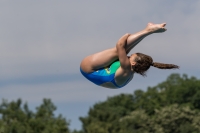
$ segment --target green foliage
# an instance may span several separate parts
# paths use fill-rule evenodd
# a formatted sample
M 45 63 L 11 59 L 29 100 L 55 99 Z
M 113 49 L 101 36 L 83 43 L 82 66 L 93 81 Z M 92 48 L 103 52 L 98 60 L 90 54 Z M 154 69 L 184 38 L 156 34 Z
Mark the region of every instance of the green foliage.
M 121 132 L 118 133 L 122 133 L 124 132 L 131 133 L 149 133 L 150 131 L 154 131 L 155 133 L 155 130 L 153 130 L 152 125 L 153 125 L 151 120 L 149 116 L 148 117 L 148 113 L 147 115 L 144 110 L 136 110 L 132 112 L 128 115 L 120 119 L 119 121 L 121 125 L 120 128 L 121 128 Z
M 178 74 L 171 74 L 167 79 L 167 80 L 161 83 L 154 87 L 148 87 L 148 88 L 146 92 L 142 92 L 141 90 L 136 90 L 133 95 L 134 99 L 134 105 L 135 109 L 144 109 L 149 115 L 153 114 L 155 109 L 159 109 L 163 107 L 168 106 L 172 104 L 178 104 L 182 105 L 182 104 L 190 106 L 192 108 L 196 109 L 200 109 L 200 80 L 198 80 L 194 77 L 189 78 L 184 74 L 182 77 Z
M 43 100 L 43 104 L 38 107 L 37 108 L 35 113 L 29 110 L 27 103 L 25 103 L 22 108 L 22 103 L 21 99 L 16 100 L 18 101 L 6 102 L 8 101 L 4 100 L 0 106 L 0 112 L 1 116 L 0 121 L 0 132 L 4 133 L 69 133 L 69 128 L 68 130 L 69 122 L 67 121 L 60 115 L 58 117 L 54 116 L 54 112 L 56 108 L 53 103 L 49 99 L 45 99 Z
M 133 111 L 130 115 L 126 116 L 119 121 L 122 123 L 121 130 L 122 128 L 125 132 L 144 133 L 148 133 L 150 132 L 157 133 L 199 133 L 200 131 L 200 112 L 199 112 L 192 110 L 187 106 L 179 106 L 176 104 L 173 105 L 165 107 L 160 110 L 156 110 L 154 115 L 152 116 L 147 115 L 144 110 L 139 110 Z
M 133 95 L 129 94 L 123 94 L 113 97 L 108 98 L 106 101 L 95 104 L 89 111 L 88 116 L 79 118 L 83 124 L 83 128 L 82 132 L 87 133 L 151 133 L 172 133 L 196 133 L 200 132 L 200 81 L 194 77 L 188 78 L 189 77 L 185 74 L 181 76 L 178 74 L 172 74 L 163 82 L 153 87 L 148 87 L 146 91 L 136 90 Z
M 165 107 L 160 110 L 156 110 L 156 112 L 153 119 L 155 122 L 155 123 L 160 125 L 162 129 L 165 133 L 169 133 L 173 132 L 176 133 L 180 132 L 195 133 L 193 132 L 199 133 L 200 131 L 200 122 L 199 124 L 200 118 L 200 112 L 195 110 L 191 110 L 188 106 L 179 106 L 176 104 L 174 105 L 170 105 L 172 106 Z
M 128 95 L 122 94 L 121 95 L 109 98 L 108 99 L 106 102 L 103 102 L 95 104 L 93 108 L 91 108 L 89 112 L 89 116 L 84 118 L 82 117 L 79 119 L 81 120 L 83 124 L 83 128 L 84 132 L 91 133 L 108 133 L 113 132 L 117 133 L 120 130 L 119 127 L 120 126 L 118 120 L 122 117 L 129 114 L 133 109 L 133 104 L 132 95 Z
M 83 131 L 79 131 L 75 130 L 70 133 L 85 133 Z
M 194 77 L 187 78 L 189 77 L 186 75 L 172 74 L 163 82 L 153 87 L 148 87 L 146 91 L 141 90 L 137 90 L 132 94 L 123 94 L 113 97 L 109 97 L 106 101 L 97 103 L 88 111 L 88 116 L 79 118 L 84 126 L 81 131 L 74 130 L 73 133 L 173 133 L 200 133 L 200 81 Z M 15 101 L 9 102 L 4 99 L 0 106 L 0 133 L 69 133 L 69 121 L 62 117 L 62 115 L 56 116 L 53 114 L 57 107 L 48 99 L 44 99 L 42 104 L 36 108 L 35 112 L 30 110 L 27 103 L 22 105 L 22 99 Z

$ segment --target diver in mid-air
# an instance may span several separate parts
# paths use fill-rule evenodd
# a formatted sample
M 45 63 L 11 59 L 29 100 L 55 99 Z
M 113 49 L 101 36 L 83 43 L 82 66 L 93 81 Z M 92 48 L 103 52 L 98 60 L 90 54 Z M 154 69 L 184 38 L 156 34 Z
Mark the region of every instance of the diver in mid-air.
M 155 62 L 153 62 L 153 60 L 150 56 L 140 53 L 136 53 L 129 56 L 127 56 L 131 49 L 135 47 L 142 39 L 151 34 L 156 33 L 161 33 L 166 31 L 166 23 L 158 24 L 148 23 L 148 24 L 145 29 L 138 32 L 134 34 L 126 34 L 119 39 L 115 47 L 90 55 L 83 59 L 80 66 L 80 70 L 84 77 L 86 78 L 97 85 L 108 88 L 119 88 L 123 87 L 129 83 L 132 79 L 135 72 L 143 76 L 145 76 L 145 72 L 152 66 L 161 69 L 174 69 L 179 68 L 179 66 L 172 64 L 166 64 Z

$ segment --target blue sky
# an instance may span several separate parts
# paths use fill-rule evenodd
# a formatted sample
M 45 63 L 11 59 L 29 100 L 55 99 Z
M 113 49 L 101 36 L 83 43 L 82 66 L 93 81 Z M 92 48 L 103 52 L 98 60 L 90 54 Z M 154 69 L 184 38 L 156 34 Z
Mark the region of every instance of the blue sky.
M 16 1 L 2 0 L 0 3 L 0 81 L 0 99 L 15 100 L 19 98 L 27 102 L 31 108 L 34 108 L 42 103 L 42 98 L 50 98 L 57 107 L 56 115 L 60 113 L 67 118 L 71 120 L 71 129 L 81 129 L 81 124 L 78 118 L 81 116 L 86 116 L 88 111 L 96 102 L 103 101 L 108 97 L 124 93 L 133 93 L 134 90 L 139 89 L 145 90 L 148 86 L 153 86 L 163 81 L 172 73 L 186 74 L 200 78 L 200 65 L 199 61 L 200 53 L 199 39 L 200 27 L 200 9 L 200 2 L 196 0 L 186 1 L 176 0 L 162 1 L 158 0 L 146 1 L 133 1 L 129 0 L 116 2 L 112 1 L 79 1 L 60 0 L 56 1 L 48 0 L 39 1 L 21 0 Z M 167 32 L 160 34 L 154 34 L 146 38 L 135 47 L 131 53 L 139 52 L 151 55 L 155 62 L 172 63 L 176 64 L 180 66 L 180 70 L 160 70 L 153 68 L 149 70 L 145 78 L 139 75 L 135 75 L 133 80 L 128 85 L 121 89 L 113 90 L 99 87 L 86 80 L 79 72 L 79 65 L 82 59 L 86 56 L 105 49 L 110 48 L 115 46 L 117 40 L 125 33 L 134 33 L 144 28 L 148 22 L 160 23 L 167 22 Z

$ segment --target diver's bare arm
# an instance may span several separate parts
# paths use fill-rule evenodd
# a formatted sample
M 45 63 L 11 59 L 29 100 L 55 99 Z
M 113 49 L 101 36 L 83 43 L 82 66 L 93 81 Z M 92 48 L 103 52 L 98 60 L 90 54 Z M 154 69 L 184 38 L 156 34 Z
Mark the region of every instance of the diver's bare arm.
M 130 35 L 131 34 L 126 34 L 120 38 L 119 41 L 118 41 L 116 46 L 119 59 L 121 67 L 123 70 L 127 70 L 127 69 L 130 65 L 128 57 L 127 58 L 125 47 L 127 43 L 127 39 Z

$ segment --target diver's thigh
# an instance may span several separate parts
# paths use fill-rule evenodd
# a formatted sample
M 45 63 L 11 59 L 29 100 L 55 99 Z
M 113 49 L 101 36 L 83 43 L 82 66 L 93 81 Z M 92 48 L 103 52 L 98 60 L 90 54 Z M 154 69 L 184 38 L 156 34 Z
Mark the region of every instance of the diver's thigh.
M 112 49 L 108 49 L 94 54 L 86 57 L 81 63 L 81 67 L 83 71 L 88 73 L 91 72 L 92 72 L 101 68 L 106 67 L 110 65 L 112 63 L 117 59 L 118 59 L 118 56 L 116 48 L 110 48 Z

